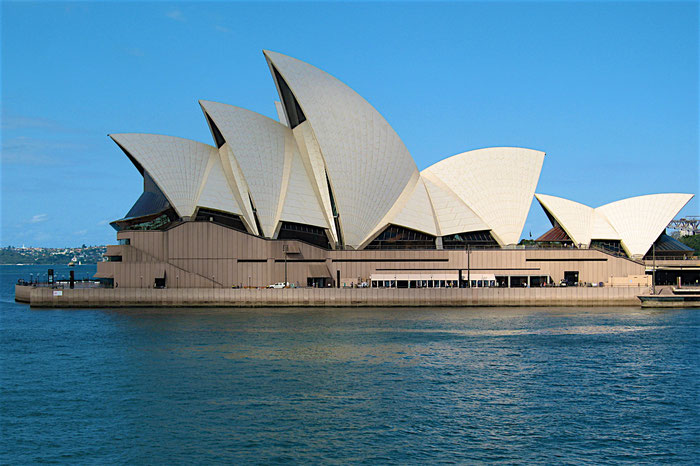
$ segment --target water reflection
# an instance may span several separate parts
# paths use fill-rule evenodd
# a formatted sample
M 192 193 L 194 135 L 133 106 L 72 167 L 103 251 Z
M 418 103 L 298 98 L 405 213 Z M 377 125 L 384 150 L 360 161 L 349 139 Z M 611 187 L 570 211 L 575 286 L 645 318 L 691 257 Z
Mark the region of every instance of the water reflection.
M 195 457 L 204 462 L 251 463 L 303 462 L 320 463 L 552 462 L 582 463 L 692 461 L 697 457 L 698 408 L 697 395 L 700 391 L 700 313 L 696 310 L 650 312 L 635 308 L 611 308 L 281 309 L 179 309 L 47 310 L 34 312 L 13 303 L 2 309 L 2 398 L 0 452 L 13 452 L 2 463 L 53 461 L 86 458 L 103 463 L 154 462 L 183 463 Z

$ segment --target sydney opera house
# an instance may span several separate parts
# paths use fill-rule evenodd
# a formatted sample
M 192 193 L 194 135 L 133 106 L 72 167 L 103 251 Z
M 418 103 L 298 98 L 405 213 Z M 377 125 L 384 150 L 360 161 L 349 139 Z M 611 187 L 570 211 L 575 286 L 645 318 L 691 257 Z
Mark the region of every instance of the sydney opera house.
M 279 53 L 263 51 L 279 96 L 277 121 L 245 109 L 221 103 L 199 101 L 213 144 L 154 134 L 109 134 L 144 178 L 143 193 L 124 217 L 113 222 L 119 245 L 108 246 L 107 261 L 99 264 L 97 276 L 113 282 L 115 287 L 217 287 L 264 286 L 285 280 L 300 286 L 352 286 L 366 283 L 374 287 L 529 286 L 566 282 L 607 283 L 616 278 L 644 276 L 644 258 L 663 250 L 667 256 L 689 254 L 688 248 L 665 234 L 665 227 L 693 196 L 689 194 L 658 194 L 631 198 L 594 208 L 559 197 L 535 193 L 546 153 L 536 150 L 511 147 L 484 148 L 454 155 L 420 171 L 397 133 L 374 107 L 337 78 L 311 65 Z M 552 222 L 552 229 L 526 246 L 518 244 L 534 197 Z

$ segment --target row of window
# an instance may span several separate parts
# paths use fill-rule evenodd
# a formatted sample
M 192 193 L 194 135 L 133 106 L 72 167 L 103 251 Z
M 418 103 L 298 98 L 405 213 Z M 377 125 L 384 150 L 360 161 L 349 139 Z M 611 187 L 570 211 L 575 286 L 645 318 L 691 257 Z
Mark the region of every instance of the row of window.
M 375 238 L 365 249 L 437 249 L 436 237 L 428 234 L 403 227 L 395 225 L 390 225 Z M 442 238 L 442 245 L 443 249 L 466 249 L 468 246 L 477 248 L 498 247 L 498 243 L 493 238 L 489 231 L 477 231 L 475 232 L 467 232 L 444 236 Z
M 437 249 L 436 237 L 418 231 L 395 225 L 390 225 L 365 247 L 370 250 L 427 249 Z M 278 239 L 297 239 L 323 248 L 330 249 L 330 244 L 326 230 L 320 227 L 292 222 L 283 222 L 278 235 Z M 499 247 L 488 230 L 456 234 L 442 237 L 443 249 L 466 249 L 468 245 L 475 247 Z M 194 221 L 203 222 L 211 222 L 243 232 L 247 232 L 245 225 L 239 215 L 231 214 L 204 208 L 199 208 Z M 121 226 L 120 230 L 161 230 L 166 228 L 177 216 L 171 207 L 168 211 L 154 219 L 140 222 L 136 219 L 130 224 Z
M 372 280 L 371 285 L 374 288 L 457 288 L 459 285 L 457 280 Z
M 247 230 L 239 215 L 229 214 L 208 209 L 200 208 L 197 213 L 194 221 L 205 222 L 211 222 L 240 231 L 246 232 Z
M 278 239 L 295 239 L 303 241 L 323 248 L 330 249 L 330 244 L 325 229 L 315 226 L 290 222 L 283 222 L 278 235 Z
M 370 285 L 374 288 L 456 288 L 460 286 L 458 280 L 373 280 Z M 482 287 L 494 287 L 498 286 L 495 280 L 471 280 L 471 288 Z M 462 281 L 462 288 L 466 287 L 466 281 Z
M 147 231 L 156 230 L 162 230 L 166 228 L 172 221 L 168 213 L 165 213 L 152 220 L 125 225 L 119 230 L 143 230 Z

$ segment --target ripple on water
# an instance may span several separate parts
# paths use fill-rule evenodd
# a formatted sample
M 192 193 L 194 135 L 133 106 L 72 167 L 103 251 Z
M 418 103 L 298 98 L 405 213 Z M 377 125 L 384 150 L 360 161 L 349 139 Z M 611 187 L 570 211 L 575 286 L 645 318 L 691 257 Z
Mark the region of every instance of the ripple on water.
M 205 462 L 272 463 L 276 462 L 393 464 L 450 462 L 595 463 L 693 463 L 700 455 L 698 394 L 700 390 L 700 319 L 698 310 L 647 312 L 636 308 L 604 309 L 354 309 L 126 310 L 34 311 L 13 303 L 2 306 L 0 341 L 0 463 L 51 462 Z M 7 297 L 11 287 L 5 267 L 1 292 Z

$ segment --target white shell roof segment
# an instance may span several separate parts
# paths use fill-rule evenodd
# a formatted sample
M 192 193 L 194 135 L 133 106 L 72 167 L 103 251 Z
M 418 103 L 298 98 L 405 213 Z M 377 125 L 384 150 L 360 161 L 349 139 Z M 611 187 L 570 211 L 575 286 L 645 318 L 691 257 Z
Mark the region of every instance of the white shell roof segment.
M 203 185 L 197 201 L 198 206 L 205 207 L 221 211 L 234 213 L 239 215 L 243 213 L 236 200 L 232 192 L 223 170 L 220 153 L 217 151 L 211 153 L 210 159 L 207 168 Z
M 470 151 L 450 157 L 435 164 L 421 172 L 428 179 L 435 178 L 442 182 L 478 215 L 490 228 L 497 241 L 503 245 L 518 243 L 531 203 L 539 177 L 545 154 L 544 152 L 529 149 L 510 147 L 497 147 Z
M 598 240 L 620 240 L 622 239 L 620 235 L 613 227 L 599 210 L 600 208 L 594 209 L 593 221 L 591 227 L 590 238 Z
M 435 236 L 439 235 L 431 202 L 423 180 L 419 178 L 405 205 L 390 223 L 426 233 Z
M 329 74 L 304 62 L 275 52 L 264 51 L 267 58 L 288 84 L 312 128 L 322 152 L 342 225 L 345 244 L 358 247 L 386 215 L 417 171 L 415 163 L 402 141 L 382 116 L 365 100 L 346 85 Z
M 606 217 L 608 221 L 621 236 L 622 243 L 630 256 L 643 256 L 674 217 L 692 198 L 693 194 L 673 193 L 640 196 L 626 199 L 607 204 L 595 209 Z
M 543 208 L 551 214 L 575 244 L 582 244 L 588 246 L 591 241 L 591 235 L 595 212 L 593 208 L 570 200 L 558 197 L 540 194 L 535 194 L 536 198 Z
M 207 165 L 213 153 L 219 153 L 215 147 L 187 139 L 161 135 L 134 133 L 110 134 L 110 137 L 128 152 L 150 175 L 178 214 L 183 217 L 189 217 L 194 214 L 197 203 L 197 198 L 205 173 Z
M 275 101 L 275 107 L 278 117 L 278 121 L 285 126 L 289 126 L 283 105 L 280 101 Z
M 260 234 L 257 229 L 249 196 L 249 188 L 238 164 L 227 142 L 218 149 L 224 172 L 235 199 L 242 208 L 243 212 L 242 219 L 251 233 L 255 234 Z
M 238 163 L 249 188 L 263 232 L 265 237 L 272 237 L 279 218 L 279 210 L 284 170 L 285 144 L 294 144 L 293 150 L 298 151 L 289 128 L 269 118 L 254 112 L 230 105 L 206 101 L 199 101 L 203 108 L 217 126 Z
M 289 151 L 287 160 L 289 175 L 280 220 L 285 221 L 318 226 L 322 228 L 330 228 L 321 208 L 319 201 L 298 150 Z M 290 130 L 290 137 L 293 137 Z
M 648 195 L 625 199 L 604 205 L 595 209 L 576 202 L 553 196 L 536 194 L 538 201 L 556 220 L 574 242 L 588 246 L 592 240 L 620 240 L 627 253 L 631 256 L 643 256 L 674 217 L 693 196 L 692 194 L 671 193 Z
M 313 180 L 312 188 L 319 200 L 325 218 L 329 225 L 333 243 L 337 244 L 338 238 L 335 226 L 328 188 L 326 169 L 324 160 L 317 142 L 307 120 L 292 130 L 302 157 L 301 157 L 310 180 Z
M 422 178 L 430 196 L 439 228 L 439 235 L 444 236 L 466 232 L 490 230 L 490 227 L 448 188 L 435 178 L 431 179 L 429 175 Z

